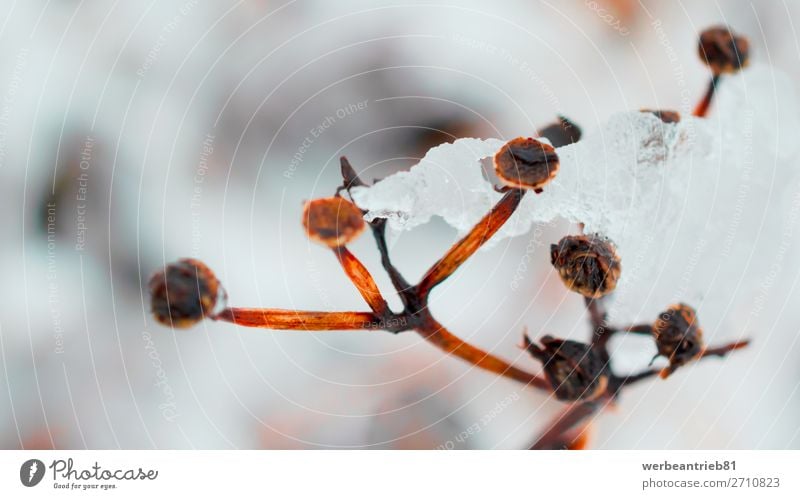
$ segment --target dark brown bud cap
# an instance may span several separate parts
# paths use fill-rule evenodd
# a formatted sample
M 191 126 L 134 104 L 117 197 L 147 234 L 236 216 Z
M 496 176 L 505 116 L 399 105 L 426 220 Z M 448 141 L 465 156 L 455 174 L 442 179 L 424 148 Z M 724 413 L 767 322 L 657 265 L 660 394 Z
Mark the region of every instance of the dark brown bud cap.
M 557 148 L 565 146 L 579 141 L 582 135 L 581 129 L 575 124 L 563 116 L 559 116 L 559 122 L 547 126 L 539 130 L 538 134 L 543 137 L 548 139 L 553 146 Z
M 607 240 L 596 235 L 565 236 L 557 244 L 551 245 L 551 262 L 566 286 L 571 290 L 590 298 L 599 298 L 611 292 L 615 289 L 621 273 L 621 262 L 612 244 Z
M 733 33 L 728 26 L 716 26 L 703 31 L 699 38 L 698 49 L 700 57 L 710 68 L 715 76 L 728 73 L 733 73 L 748 65 L 749 61 L 750 44 L 747 38 Z
M 308 201 L 304 206 L 303 217 L 303 224 L 308 235 L 311 239 L 332 248 L 343 246 L 355 239 L 362 233 L 365 227 L 362 211 L 353 203 L 341 197 L 332 197 Z
M 653 331 L 659 354 L 668 358 L 670 365 L 660 375 L 665 378 L 679 367 L 697 358 L 702 354 L 704 347 L 701 329 L 698 324 L 696 312 L 692 307 L 684 304 L 677 304 L 672 306 L 660 315 L 658 320 L 654 323 Z
M 170 264 L 160 271 L 153 275 L 149 282 L 149 287 L 151 298 L 151 310 L 156 320 L 162 324 L 174 328 L 188 328 L 210 315 L 216 305 L 220 288 L 219 281 L 211 270 L 203 263 L 195 259 L 182 259 L 175 263 Z
M 596 399 L 606 391 L 609 381 L 608 362 L 602 355 L 587 344 L 570 340 L 557 339 L 550 336 L 543 336 L 540 341 L 542 348 L 532 344 L 529 339 L 525 338 L 525 347 L 531 355 L 542 363 L 545 375 L 558 399 L 568 401 Z
M 532 138 L 519 137 L 507 142 L 494 156 L 495 171 L 502 182 L 511 187 L 539 190 L 556 176 L 559 166 L 559 159 L 554 148 L 547 144 Z
M 646 113 L 650 113 L 654 115 L 658 118 L 663 122 L 667 124 L 678 123 L 681 119 L 680 113 L 676 111 L 670 110 L 663 110 L 641 109 L 641 112 Z

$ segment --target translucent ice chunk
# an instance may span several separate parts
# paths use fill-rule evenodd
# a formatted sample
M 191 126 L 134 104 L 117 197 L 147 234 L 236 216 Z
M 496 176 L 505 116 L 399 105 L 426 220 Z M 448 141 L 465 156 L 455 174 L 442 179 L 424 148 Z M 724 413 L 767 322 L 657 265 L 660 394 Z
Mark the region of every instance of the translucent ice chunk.
M 396 230 L 408 230 L 425 223 L 434 215 L 441 216 L 448 224 L 465 233 L 476 223 L 501 196 L 493 188 L 483 177 L 480 160 L 492 156 L 504 144 L 502 140 L 465 138 L 430 149 L 423 159 L 408 172 L 399 172 L 368 188 L 353 188 L 352 193 L 355 203 L 368 211 L 366 219 L 387 218 L 390 228 Z
M 798 128 L 800 121 L 798 114 L 798 104 L 792 83 L 788 76 L 767 65 L 761 64 L 727 78 L 720 84 L 711 113 L 711 119 L 725 125 L 723 138 L 734 151 L 743 154 L 745 146 L 759 149 L 769 157 L 785 160 L 796 154 L 800 143 L 797 139 Z
M 585 224 L 587 231 L 602 233 L 619 245 L 624 243 L 627 234 L 644 224 L 650 225 L 659 214 L 675 208 L 668 203 L 662 203 L 665 177 L 685 175 L 692 163 L 682 161 L 693 154 L 708 154 L 708 148 L 696 144 L 708 142 L 695 140 L 699 120 L 687 119 L 678 124 L 665 124 L 652 114 L 635 112 L 615 115 L 603 129 L 588 135 L 580 142 L 557 149 L 562 164 L 558 176 L 540 195 L 527 195 L 518 211 L 489 243 L 527 232 L 533 223 L 548 222 L 558 217 Z M 354 201 L 368 211 L 366 219 L 387 218 L 392 229 L 407 230 L 429 221 L 432 216 L 439 216 L 461 233 L 467 232 L 501 197 L 484 177 L 479 163 L 480 159 L 492 156 L 505 143 L 501 140 L 459 139 L 453 143 L 434 147 L 412 170 L 392 175 L 373 186 L 352 190 Z
M 708 335 L 736 310 L 752 310 L 741 324 L 758 317 L 764 304 L 787 295 L 787 289 L 778 282 L 791 282 L 797 271 L 790 249 L 800 246 L 800 144 L 795 135 L 800 126 L 796 98 L 788 80 L 771 68 L 757 67 L 722 79 L 707 119 L 683 116 L 679 123 L 666 124 L 650 113 L 630 112 L 613 115 L 605 125 L 584 135 L 580 142 L 556 149 L 562 164 L 557 176 L 539 195 L 528 193 L 513 216 L 484 248 L 502 239 L 528 232 L 533 225 L 560 219 L 584 224 L 584 233 L 598 233 L 614 242 L 622 261 L 622 274 L 609 312 L 612 323 L 653 318 L 668 304 L 683 300 L 700 309 Z M 501 198 L 483 176 L 478 160 L 492 156 L 505 142 L 500 140 L 463 139 L 431 149 L 422 161 L 408 172 L 392 175 L 374 186 L 352 190 L 355 203 L 367 210 L 367 218 L 386 217 L 393 229 L 408 230 L 438 216 L 464 234 Z M 546 253 L 540 262 L 550 262 Z

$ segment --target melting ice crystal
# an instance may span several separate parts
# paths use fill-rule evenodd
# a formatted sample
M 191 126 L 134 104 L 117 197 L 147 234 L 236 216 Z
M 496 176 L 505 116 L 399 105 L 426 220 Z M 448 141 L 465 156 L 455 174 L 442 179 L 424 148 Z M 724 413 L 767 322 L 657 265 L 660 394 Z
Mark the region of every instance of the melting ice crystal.
M 787 226 L 799 223 L 794 200 L 798 198 L 798 109 L 790 82 L 771 68 L 761 66 L 722 80 L 710 116 L 704 120 L 684 115 L 679 123 L 666 124 L 649 112 L 629 112 L 613 115 L 603 127 L 584 135 L 580 142 L 556 149 L 562 165 L 556 177 L 539 196 L 529 192 L 515 214 L 489 243 L 528 232 L 533 225 L 559 219 L 584 224 L 584 233 L 598 233 L 614 242 L 624 265 L 616 295 L 649 293 L 661 305 L 683 299 L 698 301 L 719 286 L 746 293 L 763 279 L 777 240 L 786 240 Z M 391 231 L 409 230 L 437 216 L 464 234 L 502 197 L 484 176 L 480 161 L 493 156 L 505 140 L 465 138 L 433 148 L 409 171 L 395 174 L 372 186 L 352 189 L 353 200 L 367 212 L 366 218 L 386 217 Z M 793 242 L 800 227 L 787 237 Z

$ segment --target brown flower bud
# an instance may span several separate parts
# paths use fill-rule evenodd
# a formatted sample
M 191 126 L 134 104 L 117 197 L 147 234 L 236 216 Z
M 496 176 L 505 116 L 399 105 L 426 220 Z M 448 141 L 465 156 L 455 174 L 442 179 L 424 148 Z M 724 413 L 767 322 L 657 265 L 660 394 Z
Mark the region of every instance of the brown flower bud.
M 703 31 L 699 38 L 698 49 L 700 57 L 710 68 L 715 77 L 727 73 L 733 73 L 746 66 L 749 62 L 749 55 L 750 45 L 747 38 L 733 33 L 728 26 L 716 26 Z
M 519 137 L 507 142 L 494 156 L 495 171 L 502 182 L 507 185 L 513 187 L 539 190 L 556 176 L 559 166 L 559 159 L 553 147 L 547 144 L 532 138 Z
M 543 347 L 538 347 L 525 337 L 525 346 L 527 350 L 533 357 L 542 362 L 545 375 L 558 399 L 568 401 L 596 399 L 606 391 L 609 380 L 608 361 L 597 351 L 592 349 L 590 345 L 570 340 L 557 339 L 550 336 L 543 336 L 540 341 Z
M 575 124 L 563 116 L 559 116 L 559 121 L 541 129 L 538 132 L 539 135 L 549 140 L 553 147 L 562 147 L 579 141 L 582 135 L 581 129 Z
M 621 273 L 621 262 L 613 246 L 609 241 L 598 236 L 577 235 L 564 237 L 557 244 L 551 245 L 551 262 L 566 286 L 571 290 L 590 298 L 599 298 L 611 292 L 615 289 Z
M 653 334 L 655 338 L 659 354 L 668 358 L 670 365 L 660 374 L 665 378 L 679 367 L 697 358 L 702 354 L 704 347 L 701 329 L 698 324 L 696 312 L 692 307 L 684 304 L 675 304 L 661 314 L 653 326 Z
M 654 115 L 665 123 L 668 124 L 676 123 L 680 122 L 681 117 L 679 112 L 671 110 L 661 110 L 641 109 L 641 112 L 648 112 Z
M 211 313 L 216 305 L 220 287 L 219 281 L 211 270 L 203 263 L 195 259 L 182 259 L 175 263 L 170 264 L 160 271 L 153 275 L 149 282 L 149 287 L 151 298 L 151 310 L 156 320 L 162 324 L 174 328 L 188 328 L 200 321 Z
M 362 233 L 365 227 L 362 211 L 353 203 L 341 197 L 332 197 L 308 201 L 305 205 L 303 213 L 303 223 L 308 236 L 313 240 L 332 248 L 343 246 L 355 239 Z

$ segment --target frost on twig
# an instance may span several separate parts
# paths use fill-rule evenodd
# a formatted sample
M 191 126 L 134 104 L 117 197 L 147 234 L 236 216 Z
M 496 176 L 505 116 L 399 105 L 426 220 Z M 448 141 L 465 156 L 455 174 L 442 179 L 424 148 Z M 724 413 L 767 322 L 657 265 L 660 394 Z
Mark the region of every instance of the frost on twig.
M 676 124 L 666 124 L 650 113 L 633 112 L 614 115 L 603 129 L 587 135 L 580 142 L 556 149 L 561 160 L 561 170 L 548 189 L 538 196 L 524 199 L 521 207 L 490 242 L 526 233 L 533 224 L 548 222 L 557 218 L 585 224 L 587 232 L 598 232 L 623 247 L 632 224 L 648 223 L 657 217 L 665 219 L 670 206 L 660 206 L 659 198 L 666 200 L 662 189 L 676 189 L 677 185 L 665 186 L 666 173 L 684 176 L 691 167 L 692 159 L 704 157 L 710 153 L 706 140 L 695 140 L 698 134 L 707 133 L 707 126 L 691 118 Z M 427 222 L 436 215 L 463 234 L 469 229 L 502 197 L 483 175 L 478 161 L 493 155 L 505 142 L 495 139 L 484 140 L 468 138 L 435 147 L 410 171 L 397 173 L 370 187 L 353 188 L 354 201 L 367 212 L 366 219 L 387 218 L 391 229 L 408 230 Z
M 505 238 L 522 235 L 538 224 L 559 220 L 584 224 L 584 233 L 598 233 L 614 242 L 622 261 L 626 262 L 617 293 L 623 296 L 632 292 L 634 273 L 639 289 L 651 287 L 655 279 L 671 278 L 664 273 L 673 262 L 695 261 L 692 278 L 697 278 L 692 286 L 681 287 L 692 301 L 711 293 L 711 278 L 704 282 L 703 269 L 720 267 L 737 247 L 750 247 L 754 238 L 764 241 L 781 233 L 788 215 L 782 195 L 796 183 L 798 142 L 789 136 L 798 129 L 797 103 L 787 79 L 768 66 L 757 66 L 731 77 L 718 91 L 717 100 L 707 119 L 683 115 L 677 123 L 666 123 L 650 112 L 627 112 L 614 115 L 600 127 L 585 134 L 579 142 L 556 149 L 561 163 L 559 174 L 542 194 L 524 198 L 519 209 L 484 248 Z M 467 138 L 432 148 L 414 168 L 388 177 L 373 186 L 352 188 L 353 200 L 366 212 L 366 219 L 386 218 L 390 229 L 398 232 L 412 229 L 438 216 L 463 235 L 502 197 L 481 170 L 479 160 L 493 156 L 504 140 Z M 654 307 L 683 297 L 672 295 L 654 297 Z M 679 288 L 663 281 L 668 291 Z M 616 319 L 634 319 L 623 314 Z
M 439 216 L 464 235 L 502 197 L 483 176 L 479 160 L 491 157 L 506 143 L 501 139 L 489 139 L 463 138 L 451 143 L 446 143 L 430 149 L 423 159 L 408 172 L 399 172 L 370 187 L 355 187 L 351 189 L 351 195 L 358 206 L 368 211 L 366 218 L 369 222 L 376 218 L 386 218 L 391 230 L 409 230 L 430 221 L 432 216 Z

